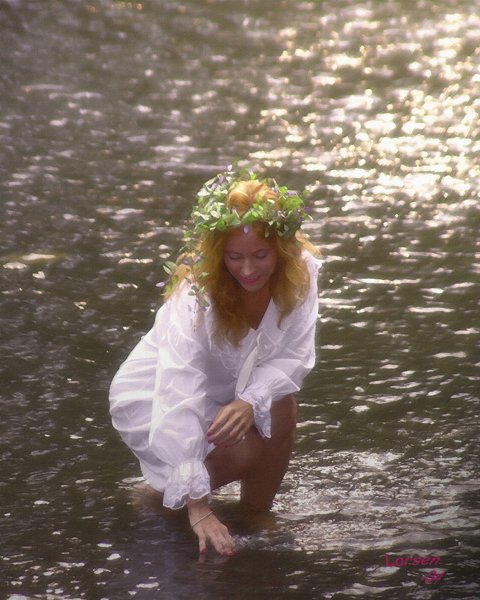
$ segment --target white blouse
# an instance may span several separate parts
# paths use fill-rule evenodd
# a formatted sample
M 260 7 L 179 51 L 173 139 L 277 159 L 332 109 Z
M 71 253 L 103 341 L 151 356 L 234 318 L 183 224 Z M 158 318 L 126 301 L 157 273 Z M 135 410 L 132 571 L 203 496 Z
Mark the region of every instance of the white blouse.
M 278 327 L 278 307 L 271 301 L 258 328 L 249 330 L 237 348 L 230 344 L 219 345 L 214 342 L 212 306 L 201 311 L 186 282 L 158 310 L 153 328 L 145 335 L 120 367 L 112 382 L 110 390 L 110 410 L 113 424 L 125 442 L 138 458 L 144 477 L 153 488 L 164 493 L 164 506 L 175 509 L 181 508 L 189 498 L 198 499 L 210 493 L 209 476 L 204 463 L 206 457 L 216 446 L 207 442 L 206 432 L 221 407 L 239 397 L 253 406 L 256 429 L 265 437 L 271 436 L 270 403 L 299 390 L 304 378 L 313 367 L 315 360 L 315 330 L 318 312 L 317 275 L 321 262 L 305 251 L 304 256 L 310 275 L 310 291 L 304 302 L 285 317 Z

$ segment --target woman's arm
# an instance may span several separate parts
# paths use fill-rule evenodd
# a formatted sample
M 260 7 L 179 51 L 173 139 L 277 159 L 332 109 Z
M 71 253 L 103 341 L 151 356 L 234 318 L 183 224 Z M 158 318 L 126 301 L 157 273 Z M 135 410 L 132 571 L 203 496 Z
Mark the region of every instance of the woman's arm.
M 236 554 L 235 544 L 226 526 L 218 519 L 210 508 L 206 497 L 198 500 L 194 500 L 190 499 L 187 503 L 190 524 L 193 530 L 198 537 L 199 543 L 199 551 L 201 556 L 207 552 L 207 543 L 211 544 L 217 552 L 225 556 L 232 556 Z
M 282 328 L 276 332 L 276 344 L 264 359 L 257 363 L 253 359 L 251 366 L 245 365 L 247 373 L 245 378 L 243 372 L 239 377 L 239 382 L 244 379 L 244 383 L 239 386 L 237 399 L 221 408 L 208 432 L 209 440 L 218 445 L 231 445 L 240 441 L 252 424 L 256 425 L 258 431 L 265 437 L 271 437 L 271 423 L 270 410 L 272 402 L 299 390 L 305 377 L 315 364 L 315 336 L 318 313 L 317 279 L 320 262 L 308 255 L 307 262 L 310 275 L 310 290 L 304 302 L 285 318 Z M 253 350 L 253 357 L 248 357 L 246 363 L 260 353 L 258 347 Z M 262 345 L 262 334 L 260 330 L 256 345 Z
M 264 359 L 257 363 L 252 370 L 249 378 L 243 388 L 238 391 L 238 397 L 251 405 L 254 411 L 255 424 L 259 432 L 265 437 L 270 437 L 271 432 L 270 417 L 271 403 L 285 396 L 296 392 L 300 389 L 304 379 L 313 367 L 315 363 L 315 343 L 316 325 L 318 317 L 318 296 L 317 281 L 318 273 L 321 263 L 309 254 L 306 260 L 310 275 L 310 290 L 304 302 L 285 318 L 280 328 L 272 338 L 274 342 Z M 260 346 L 262 332 L 258 338 Z
M 205 358 L 208 344 L 202 322 L 195 310 L 195 299 L 188 295 L 186 286 L 169 299 L 167 309 L 158 313 L 151 339 L 157 349 L 157 362 L 148 447 L 153 460 L 142 464 L 144 474 L 151 486 L 164 492 L 164 506 L 175 509 L 183 507 L 189 497 L 198 499 L 208 495 L 210 488 L 209 476 L 204 464 L 208 449 L 207 434 L 207 412 Z

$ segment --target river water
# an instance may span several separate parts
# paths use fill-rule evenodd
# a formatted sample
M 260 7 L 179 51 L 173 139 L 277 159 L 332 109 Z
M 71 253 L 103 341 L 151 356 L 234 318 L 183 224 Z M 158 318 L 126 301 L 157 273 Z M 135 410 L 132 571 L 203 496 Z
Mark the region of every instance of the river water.
M 480 286 L 480 165 L 480 1 L 157 0 L 134 2 L 106 0 L 0 0 L 1 371 L 0 586 L 2 598 L 121 599 L 248 598 L 303 599 L 480 599 L 479 520 Z M 134 500 L 139 468 L 110 425 L 107 403 L 108 384 L 122 359 L 151 324 L 160 299 L 155 283 L 162 278 L 162 260 L 177 249 L 192 198 L 202 182 L 236 158 L 290 186 L 311 188 L 309 234 L 322 248 L 325 266 L 321 278 L 318 363 L 298 397 L 299 421 L 296 451 L 270 518 L 252 524 L 235 510 L 234 487 L 214 496 L 215 505 L 236 536 L 241 552 L 237 558 L 197 560 L 195 542 L 183 519 L 165 519 Z M 406 556 L 439 557 L 439 566 L 400 564 Z

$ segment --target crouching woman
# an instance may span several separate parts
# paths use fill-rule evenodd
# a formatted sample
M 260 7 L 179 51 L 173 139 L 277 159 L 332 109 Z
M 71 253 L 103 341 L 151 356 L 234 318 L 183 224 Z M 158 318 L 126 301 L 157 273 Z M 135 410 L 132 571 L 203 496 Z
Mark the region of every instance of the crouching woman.
M 209 506 L 209 492 L 234 481 L 241 481 L 241 502 L 257 511 L 269 510 L 286 471 L 294 443 L 296 409 L 294 396 L 315 362 L 315 331 L 318 311 L 317 275 L 320 264 L 314 246 L 298 231 L 306 216 L 301 196 L 251 174 L 239 176 L 230 170 L 205 183 L 192 210 L 192 229 L 185 234 L 186 245 L 172 271 L 162 307 L 158 310 L 154 324 L 120 367 L 109 389 L 112 423 L 138 459 L 146 483 L 163 496 L 163 506 L 175 510 L 187 507 L 190 524 L 198 537 L 200 554 L 210 546 L 223 555 L 235 554 L 235 543 L 230 533 Z

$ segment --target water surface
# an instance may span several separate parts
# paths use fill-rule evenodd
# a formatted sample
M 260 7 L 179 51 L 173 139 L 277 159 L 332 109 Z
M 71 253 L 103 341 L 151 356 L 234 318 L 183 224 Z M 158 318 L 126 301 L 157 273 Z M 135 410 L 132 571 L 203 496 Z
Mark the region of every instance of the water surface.
M 150 2 L 1 0 L 0 5 L 0 90 L 2 405 L 1 444 L 1 588 L 6 598 L 212 598 L 479 598 L 479 582 L 479 295 L 480 7 L 478 1 L 407 2 L 403 1 L 154 1 Z M 193 196 L 203 181 L 234 159 L 245 161 L 289 186 L 311 188 L 309 234 L 323 251 L 317 365 L 299 396 L 298 446 L 270 518 L 252 524 L 235 510 L 235 486 L 215 495 L 214 504 L 237 536 L 241 552 L 233 561 L 212 557 L 199 564 L 187 523 L 138 509 L 132 499 L 139 468 L 109 424 L 107 388 L 117 366 L 150 325 L 161 300 L 154 284 L 163 277 L 162 260 L 177 249 Z M 385 566 L 386 555 L 395 556 L 440 556 L 439 583 L 424 582 L 431 568 Z

